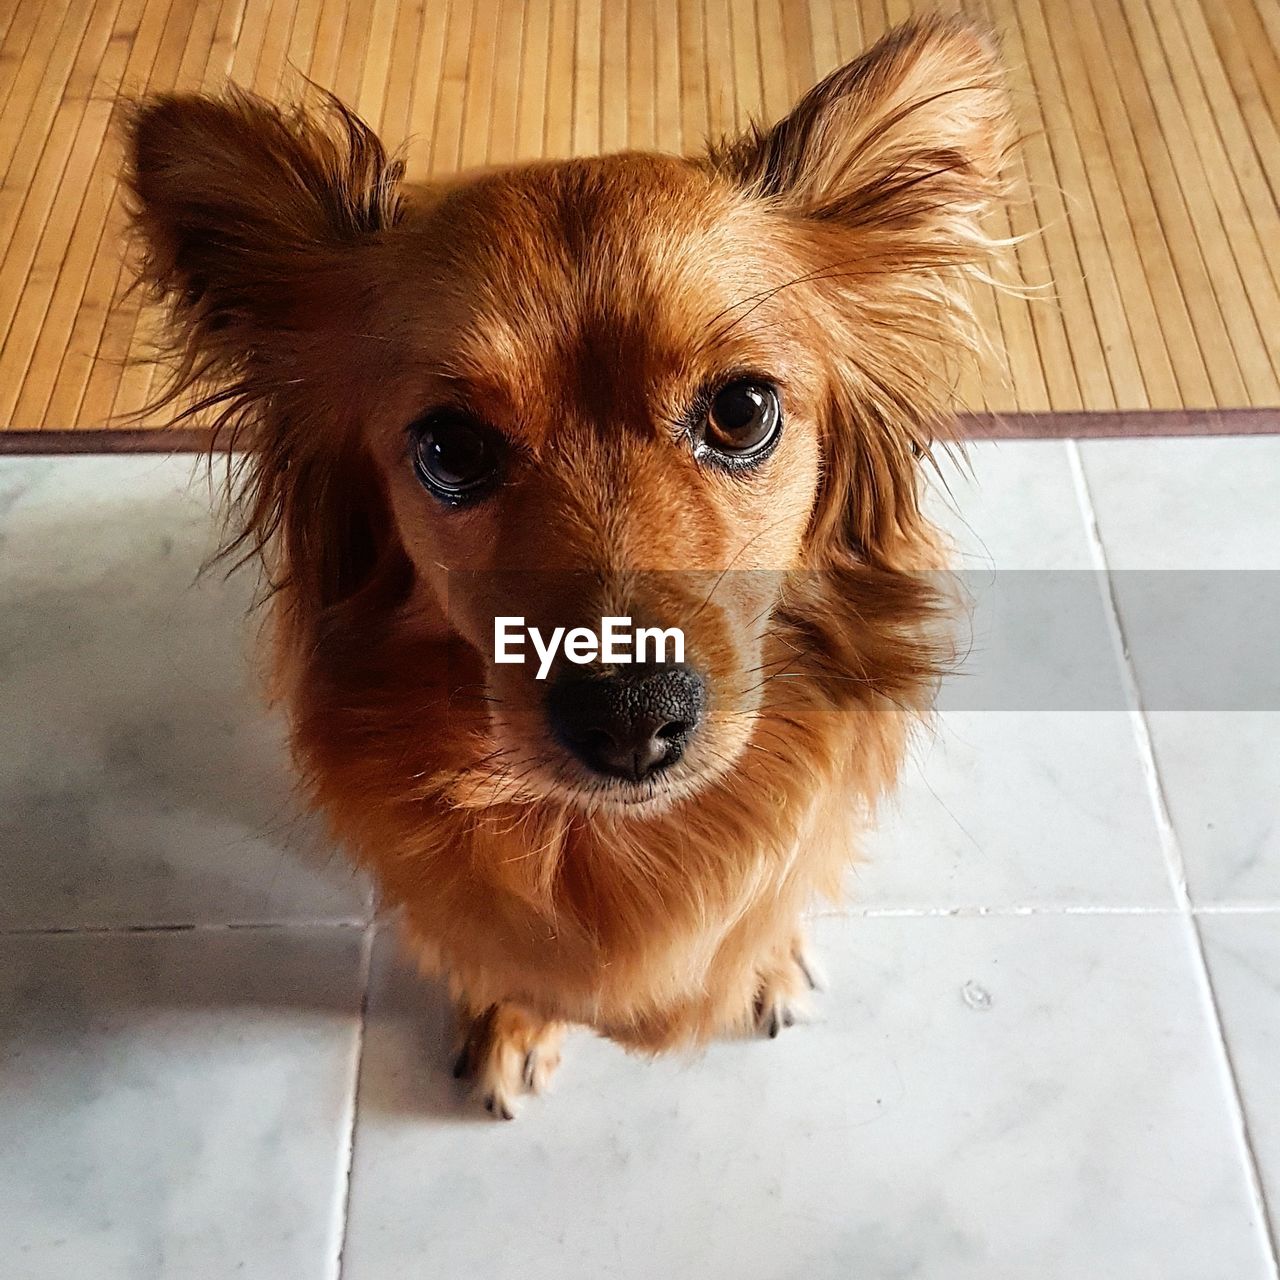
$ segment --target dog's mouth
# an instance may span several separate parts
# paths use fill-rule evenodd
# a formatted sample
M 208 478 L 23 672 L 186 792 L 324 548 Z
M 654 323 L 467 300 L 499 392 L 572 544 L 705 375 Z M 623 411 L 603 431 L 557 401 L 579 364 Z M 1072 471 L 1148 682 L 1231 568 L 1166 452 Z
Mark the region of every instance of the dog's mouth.
M 590 769 L 576 754 L 566 751 L 556 740 L 543 740 L 538 750 L 499 749 L 486 755 L 478 764 L 454 776 L 450 790 L 452 802 L 459 807 L 480 809 L 500 805 L 552 805 L 573 810 L 587 817 L 610 816 L 637 818 L 658 817 L 698 798 L 728 770 L 727 758 L 706 752 L 700 734 L 670 766 L 635 778 Z
M 575 784 L 561 785 L 556 788 L 557 794 L 576 808 L 590 815 L 614 813 L 631 817 L 659 816 L 692 799 L 705 790 L 712 780 L 697 769 L 686 769 L 674 774 L 665 774 L 636 781 L 617 778 L 588 777 Z

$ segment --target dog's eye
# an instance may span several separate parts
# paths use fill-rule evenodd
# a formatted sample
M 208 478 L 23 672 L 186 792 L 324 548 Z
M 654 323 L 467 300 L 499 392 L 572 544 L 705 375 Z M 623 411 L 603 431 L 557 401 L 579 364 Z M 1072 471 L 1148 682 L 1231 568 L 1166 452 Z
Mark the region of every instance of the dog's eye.
M 502 459 L 501 439 L 492 430 L 461 415 L 436 414 L 411 427 L 414 465 L 420 480 L 429 490 L 443 501 L 459 504 L 476 499 L 493 487 L 500 475 Z
M 766 383 L 743 379 L 730 383 L 718 391 L 712 400 L 706 417 L 704 440 L 706 447 L 725 460 L 737 463 L 762 460 L 777 439 L 781 423 L 781 406 L 777 389 Z

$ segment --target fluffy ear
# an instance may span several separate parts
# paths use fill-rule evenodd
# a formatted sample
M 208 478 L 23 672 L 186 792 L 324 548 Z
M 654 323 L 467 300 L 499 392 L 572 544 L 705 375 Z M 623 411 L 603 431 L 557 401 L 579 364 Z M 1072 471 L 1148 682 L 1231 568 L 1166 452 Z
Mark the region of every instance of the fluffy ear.
M 171 305 L 176 321 L 214 373 L 224 373 L 258 350 L 263 335 L 300 330 L 322 313 L 320 293 L 344 253 L 398 220 L 401 164 L 390 162 L 373 132 L 332 97 L 316 111 L 281 109 L 234 87 L 223 98 L 164 94 L 136 105 L 128 122 L 126 179 L 134 197 L 133 222 L 142 246 L 141 279 Z
M 358 438 L 357 366 L 366 367 L 370 353 L 351 337 L 362 329 L 361 309 L 378 305 L 367 254 L 400 216 L 400 172 L 371 130 L 331 97 L 318 110 L 283 110 L 235 88 L 222 98 L 167 94 L 136 105 L 128 121 L 126 181 L 133 195 L 133 226 L 141 245 L 139 280 L 170 308 L 169 344 L 175 363 L 160 406 L 199 386 L 207 393 L 180 416 L 213 411 L 213 426 L 247 448 L 237 506 L 240 528 L 225 551 L 263 552 L 270 585 L 292 587 L 294 601 L 316 612 L 349 598 L 394 556 L 395 547 L 373 469 Z
M 973 233 L 972 221 L 1001 190 L 1004 159 L 1011 142 L 1011 124 L 994 43 L 989 35 L 964 18 L 935 16 L 897 27 L 860 58 L 837 70 L 808 92 L 789 115 L 767 131 L 756 128 L 710 152 L 711 165 L 753 193 L 814 219 L 857 226 L 911 229 L 966 239 Z
M 965 19 L 933 17 L 898 27 L 856 61 L 838 70 L 810 91 L 786 118 L 769 130 L 756 129 L 710 153 L 711 167 L 750 196 L 766 202 L 789 220 L 794 248 L 806 272 L 796 282 L 813 291 L 831 367 L 832 398 L 826 412 L 823 482 L 810 530 L 810 546 L 818 556 L 905 567 L 929 560 L 931 535 L 919 509 L 917 460 L 949 429 L 957 358 L 985 352 L 990 338 L 976 326 L 965 276 L 984 267 L 995 244 L 982 225 L 982 214 L 1004 191 L 1004 165 L 1013 130 L 993 40 Z

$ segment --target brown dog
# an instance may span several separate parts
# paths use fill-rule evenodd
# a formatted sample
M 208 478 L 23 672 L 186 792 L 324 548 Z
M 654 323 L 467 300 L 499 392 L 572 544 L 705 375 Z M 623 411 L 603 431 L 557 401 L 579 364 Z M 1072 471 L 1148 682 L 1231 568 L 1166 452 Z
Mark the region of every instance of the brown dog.
M 369 130 L 338 105 L 287 114 L 249 95 L 160 97 L 141 104 L 131 122 L 130 174 L 147 284 L 171 303 L 177 365 L 171 396 L 212 384 L 203 402 L 246 449 L 239 546 L 262 555 L 271 587 L 277 677 L 309 795 L 402 917 L 422 966 L 448 976 L 463 1017 L 465 1070 L 492 1112 L 505 1116 L 554 1069 L 563 1025 L 583 1023 L 632 1048 L 658 1052 L 753 1023 L 775 1035 L 813 983 L 799 919 L 816 894 L 837 895 L 856 826 L 895 777 L 911 722 L 928 709 L 939 661 L 939 600 L 926 578 L 941 556 L 919 504 L 919 467 L 946 426 L 951 354 L 976 340 L 963 283 L 992 247 L 978 220 L 999 191 L 1010 126 L 991 42 L 959 19 L 903 27 L 811 91 L 785 120 L 686 159 L 640 153 L 518 166 L 427 189 L 408 186 Z M 579 665 L 560 652 L 541 681 L 535 665 L 495 662 L 495 616 L 554 631 L 617 616 L 684 634 L 684 661 Z

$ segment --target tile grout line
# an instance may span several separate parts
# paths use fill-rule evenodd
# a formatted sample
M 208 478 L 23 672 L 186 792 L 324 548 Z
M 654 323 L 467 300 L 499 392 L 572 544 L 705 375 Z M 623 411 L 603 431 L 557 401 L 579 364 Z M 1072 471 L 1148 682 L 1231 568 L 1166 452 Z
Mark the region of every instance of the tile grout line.
M 1277 1253 L 1277 1234 L 1262 1181 L 1235 1064 L 1227 1038 L 1196 909 L 1191 898 L 1180 843 L 1169 812 L 1141 692 L 1124 631 L 1106 552 L 1102 539 L 1078 441 L 1070 439 L 1065 443 L 1095 567 L 1105 575 L 1110 623 L 1121 666 L 1121 672 L 1131 704 L 1130 717 L 1150 795 L 1167 870 L 1178 904 L 1178 913 L 1184 920 L 1192 941 L 1197 983 L 1212 1019 L 1221 1064 L 1228 1082 L 1232 1118 L 1245 1158 L 1245 1171 L 1273 1276 L 1280 1280 L 1280 1264 Z
M 1191 911 L 1196 917 L 1209 916 L 1240 915 L 1264 915 L 1280 911 L 1280 903 L 1256 902 L 1258 903 L 1243 902 L 1239 903 L 1212 903 L 1192 906 Z
M 352 1054 L 350 1106 L 343 1160 L 341 1165 L 343 1181 L 338 1203 L 337 1246 L 332 1259 L 331 1280 L 343 1280 L 348 1233 L 357 1126 L 359 1117 L 359 1090 L 363 1070 L 365 1037 L 372 979 L 372 953 L 378 930 L 373 922 L 369 922 L 363 935 L 360 968 L 362 983 L 360 1013 Z
M 896 905 L 823 908 L 808 913 L 809 918 L 997 918 L 1081 916 L 1138 916 L 1186 914 L 1186 908 L 1142 905 L 1072 904 L 989 906 L 924 906 Z M 0 928 L 0 939 L 98 937 L 119 937 L 160 934 L 167 935 L 300 930 L 376 930 L 377 920 L 339 919 L 185 923 L 60 925 Z M 1213 904 L 1190 907 L 1191 916 L 1263 916 L 1280 914 L 1280 903 Z
M 1166 906 L 1087 904 L 1054 904 L 1050 905 L 974 906 L 861 906 L 822 908 L 810 913 L 812 917 L 857 918 L 1003 918 L 1085 916 L 1166 916 L 1180 914 L 1179 908 Z M 1280 912 L 1280 906 L 1270 909 Z
M 126 936 L 130 935 L 268 931 L 298 929 L 365 929 L 373 926 L 371 920 L 355 918 L 333 918 L 268 921 L 228 921 L 165 923 L 67 925 L 0 927 L 0 938 L 99 936 Z

